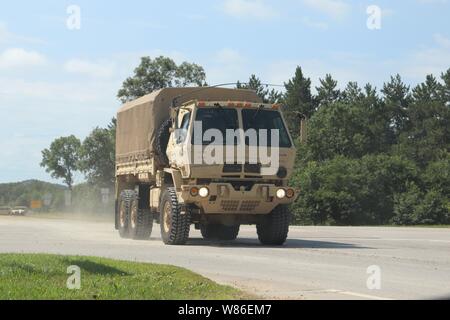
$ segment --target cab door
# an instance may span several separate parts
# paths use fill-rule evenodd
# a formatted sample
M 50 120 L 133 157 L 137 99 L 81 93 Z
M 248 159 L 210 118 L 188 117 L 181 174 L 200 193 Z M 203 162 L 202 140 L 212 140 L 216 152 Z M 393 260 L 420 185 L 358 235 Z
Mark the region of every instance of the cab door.
M 173 135 L 173 162 L 177 168 L 181 169 L 183 176 L 188 175 L 189 162 L 188 145 L 189 127 L 190 129 L 191 116 L 192 114 L 190 110 L 180 110 L 177 119 L 177 125 L 175 131 Z

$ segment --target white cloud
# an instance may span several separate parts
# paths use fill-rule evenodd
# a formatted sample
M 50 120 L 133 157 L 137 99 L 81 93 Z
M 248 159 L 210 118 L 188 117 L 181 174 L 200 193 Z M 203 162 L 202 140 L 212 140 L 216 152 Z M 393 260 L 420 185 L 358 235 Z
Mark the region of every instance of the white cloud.
M 393 9 L 387 8 L 382 8 L 382 17 L 390 17 L 394 16 L 395 12 Z
M 345 17 L 349 12 L 351 10 L 351 6 L 347 3 L 341 0 L 303 0 L 303 3 L 307 6 L 315 10 L 323 13 L 333 18 L 337 19 L 341 19 Z
M 45 42 L 41 40 L 36 38 L 20 36 L 9 31 L 6 24 L 2 22 L 0 22 L 0 44 L 10 43 L 15 42 L 28 43 L 37 44 L 41 44 Z
M 85 75 L 96 78 L 108 78 L 113 76 L 114 74 L 115 67 L 114 63 L 110 62 L 93 62 L 85 60 L 77 59 L 73 59 L 69 61 L 64 65 L 64 70 L 70 73 Z
M 242 63 L 244 59 L 243 58 L 239 52 L 239 51 L 229 48 L 225 48 L 216 53 L 216 58 L 217 62 L 227 65 L 236 65 Z
M 41 54 L 35 51 L 28 51 L 24 49 L 20 48 L 10 48 L 0 53 L 0 69 L 11 69 L 29 67 L 41 66 L 46 64 L 46 58 Z
M 418 50 L 415 52 L 405 60 L 403 73 L 416 80 L 422 81 L 426 75 L 431 74 L 438 76 L 443 72 L 450 68 L 450 39 L 440 34 L 435 34 L 433 37 L 436 45 Z
M 420 3 L 425 4 L 444 4 L 448 3 L 448 0 L 416 0 Z
M 241 18 L 269 19 L 278 16 L 274 9 L 267 5 L 264 1 L 260 0 L 226 0 L 223 5 L 223 9 L 225 13 L 234 17 Z
M 301 19 L 301 22 L 306 26 L 310 28 L 322 30 L 328 30 L 329 27 L 327 23 L 324 22 L 311 20 L 309 17 L 305 17 Z
M 0 78 L 0 106 L 5 106 L 29 99 L 33 99 L 37 105 L 40 101 L 44 105 L 54 102 L 61 103 L 77 103 L 96 102 L 110 99 L 115 101 L 115 91 L 119 84 L 114 82 L 108 82 L 92 81 L 92 83 L 80 82 L 62 82 L 32 81 L 25 79 Z
M 435 34 L 433 37 L 435 41 L 439 46 L 447 48 L 450 48 L 450 39 L 446 37 L 441 34 Z

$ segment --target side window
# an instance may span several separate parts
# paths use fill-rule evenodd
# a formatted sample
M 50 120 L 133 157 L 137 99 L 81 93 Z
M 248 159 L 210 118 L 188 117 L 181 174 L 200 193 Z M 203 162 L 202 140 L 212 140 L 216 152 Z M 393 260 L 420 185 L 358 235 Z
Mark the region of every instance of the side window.
M 187 135 L 189 127 L 189 125 L 191 117 L 191 113 L 189 112 L 188 112 L 181 118 L 181 122 L 179 124 L 179 129 L 177 130 L 176 139 L 177 144 L 181 144 L 181 143 L 185 142 Z

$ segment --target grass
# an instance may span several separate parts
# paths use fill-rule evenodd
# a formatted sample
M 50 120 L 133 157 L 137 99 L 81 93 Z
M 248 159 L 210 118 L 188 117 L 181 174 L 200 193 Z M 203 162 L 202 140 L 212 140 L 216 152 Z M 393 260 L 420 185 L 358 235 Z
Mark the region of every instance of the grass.
M 185 299 L 200 300 L 223 300 L 246 299 L 251 298 L 242 292 L 231 287 L 219 285 L 212 281 L 185 269 L 172 266 L 120 261 L 100 258 L 69 256 L 46 255 L 0 254 L 0 300 L 181 300 Z M 69 290 L 66 284 L 68 277 L 67 268 L 73 265 L 81 268 L 81 290 Z

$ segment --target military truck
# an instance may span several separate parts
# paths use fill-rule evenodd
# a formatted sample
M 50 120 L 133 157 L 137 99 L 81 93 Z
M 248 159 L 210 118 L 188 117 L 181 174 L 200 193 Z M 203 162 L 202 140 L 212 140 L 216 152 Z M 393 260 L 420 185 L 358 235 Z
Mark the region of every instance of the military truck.
M 292 173 L 296 151 L 279 105 L 264 104 L 255 92 L 248 90 L 205 87 L 201 88 L 168 88 L 157 91 L 122 106 L 117 115 L 116 158 L 116 204 L 115 225 L 121 237 L 138 240 L 149 239 L 155 221 L 160 224 L 162 241 L 168 245 L 184 245 L 188 241 L 191 225 L 195 225 L 205 239 L 232 240 L 237 238 L 241 224 L 256 224 L 258 237 L 263 245 L 283 245 L 288 237 L 290 218 L 288 207 L 298 197 L 298 191 L 288 186 L 288 180 Z M 252 129 L 256 131 L 272 130 L 277 133 L 264 141 L 263 136 L 256 136 L 256 143 L 245 134 Z M 278 157 L 275 170 L 258 152 L 271 146 L 271 156 Z M 235 131 L 234 137 L 225 143 L 210 133 L 229 135 Z M 215 154 L 217 150 L 211 151 L 215 147 L 224 147 L 224 154 Z M 201 155 L 211 155 L 216 161 L 204 160 Z

